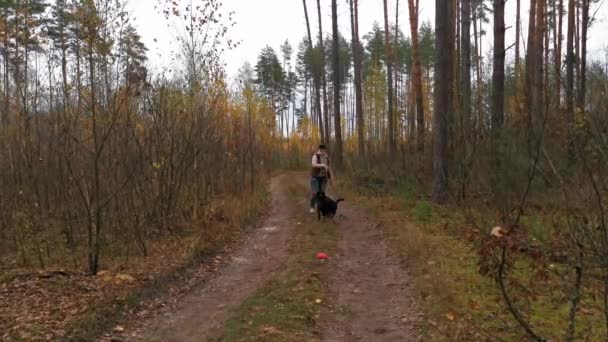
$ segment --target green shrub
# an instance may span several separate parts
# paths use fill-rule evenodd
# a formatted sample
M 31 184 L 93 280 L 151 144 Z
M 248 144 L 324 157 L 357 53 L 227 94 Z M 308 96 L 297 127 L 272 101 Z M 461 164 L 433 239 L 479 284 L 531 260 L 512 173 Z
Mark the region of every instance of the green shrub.
M 420 201 L 415 206 L 413 215 L 416 221 L 422 223 L 429 223 L 431 219 L 433 213 L 433 209 L 432 205 L 428 202 L 424 201 Z
M 398 198 L 399 198 L 406 203 L 416 199 L 417 194 L 419 189 L 417 180 L 413 177 L 409 176 L 403 176 L 397 180 L 396 194 Z
M 387 191 L 386 181 L 381 177 L 372 171 L 363 170 L 359 170 L 354 173 L 352 178 L 356 187 L 359 192 L 367 194 L 379 194 L 386 193 Z

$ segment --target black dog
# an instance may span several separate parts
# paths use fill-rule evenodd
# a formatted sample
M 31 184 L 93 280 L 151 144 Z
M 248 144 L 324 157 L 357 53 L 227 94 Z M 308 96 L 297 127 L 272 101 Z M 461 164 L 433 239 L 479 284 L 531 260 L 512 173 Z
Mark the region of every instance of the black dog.
M 319 221 L 322 217 L 326 217 L 330 218 L 334 217 L 337 211 L 339 202 L 344 201 L 344 199 L 340 198 L 335 201 L 327 196 L 326 196 L 324 192 L 317 192 L 317 212 Z

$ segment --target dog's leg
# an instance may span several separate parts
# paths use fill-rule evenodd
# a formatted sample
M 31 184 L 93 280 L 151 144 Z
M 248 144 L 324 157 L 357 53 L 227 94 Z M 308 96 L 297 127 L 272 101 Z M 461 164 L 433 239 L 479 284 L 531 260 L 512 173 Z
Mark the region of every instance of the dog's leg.
M 316 207 L 318 219 L 320 221 L 322 216 L 321 213 L 321 207 L 322 205 L 321 201 L 322 201 L 321 191 L 318 191 L 316 194 Z

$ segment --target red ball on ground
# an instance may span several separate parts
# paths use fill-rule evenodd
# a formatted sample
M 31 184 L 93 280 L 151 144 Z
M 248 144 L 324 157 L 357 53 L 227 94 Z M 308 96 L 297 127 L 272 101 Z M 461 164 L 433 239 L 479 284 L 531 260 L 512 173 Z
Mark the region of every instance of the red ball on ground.
M 327 254 L 320 252 L 318 254 L 317 252 L 316 258 L 319 260 L 326 260 L 330 257 Z

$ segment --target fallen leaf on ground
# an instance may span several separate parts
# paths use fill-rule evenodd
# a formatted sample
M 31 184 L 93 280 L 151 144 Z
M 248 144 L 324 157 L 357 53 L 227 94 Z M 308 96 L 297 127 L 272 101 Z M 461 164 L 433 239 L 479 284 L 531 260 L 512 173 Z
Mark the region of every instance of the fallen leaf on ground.
M 115 277 L 116 280 L 120 282 L 123 281 L 127 282 L 131 282 L 135 281 L 135 279 L 134 277 L 127 274 L 117 274 Z
M 276 334 L 280 333 L 279 329 L 275 327 L 271 326 L 267 327 L 264 327 L 262 330 L 264 334 Z
M 501 238 L 506 235 L 506 232 L 502 227 L 498 226 L 497 226 L 492 228 L 490 235 L 495 236 L 493 237 Z

